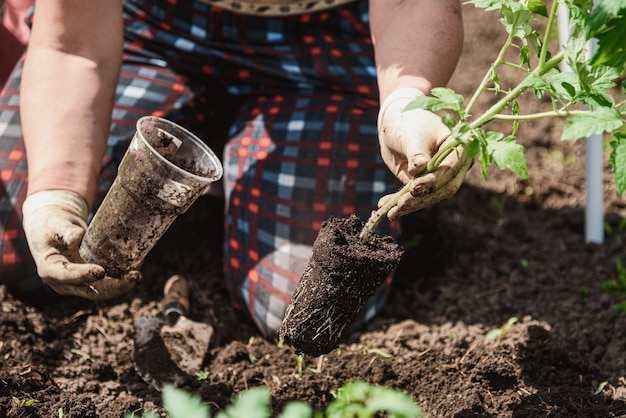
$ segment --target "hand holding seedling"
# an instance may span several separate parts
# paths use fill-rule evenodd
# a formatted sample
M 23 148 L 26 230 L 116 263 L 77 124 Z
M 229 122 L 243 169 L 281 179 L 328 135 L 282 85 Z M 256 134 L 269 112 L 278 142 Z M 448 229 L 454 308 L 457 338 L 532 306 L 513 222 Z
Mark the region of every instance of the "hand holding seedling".
M 410 193 L 401 195 L 399 200 L 394 201 L 387 215 L 391 220 L 405 214 L 429 206 L 454 195 L 463 181 L 472 161 L 467 157 L 465 152 L 451 153 L 440 163 L 435 172 L 420 176 L 437 150 L 454 141 L 450 136 L 450 130 L 435 113 L 419 108 L 404 112 L 404 110 L 416 97 L 425 95 L 419 89 L 405 87 L 397 90 L 387 97 L 381 108 L 378 120 L 379 134 L 382 158 L 399 180 L 406 184 L 411 183 Z M 395 198 L 394 194 L 382 197 L 378 205 L 382 207 Z
M 509 169 L 522 178 L 528 176 L 523 147 L 515 141 L 519 122 L 543 118 L 565 118 L 567 122 L 562 133 L 562 139 L 580 138 L 595 134 L 612 133 L 614 137 L 610 159 L 618 192 L 622 193 L 626 188 L 626 100 L 616 101 L 613 97 L 615 81 L 623 70 L 626 57 L 623 40 L 626 35 L 626 4 L 620 0 L 602 0 L 594 9 L 592 0 L 553 1 L 549 11 L 542 0 L 473 0 L 467 2 L 488 10 L 499 10 L 508 36 L 499 53 L 468 101 L 449 88 L 436 88 L 431 91 L 431 97 L 416 94 L 415 100 L 403 109 L 418 118 L 414 110 L 420 109 L 442 113 L 441 121 L 450 131 L 451 139 L 442 144 L 417 177 L 407 181 L 399 192 L 381 199 L 378 210 L 372 214 L 361 234 L 362 238 L 369 236 L 384 216 L 394 218 L 437 202 L 455 192 L 452 186 L 445 193 L 439 191 L 435 186 L 445 187 L 445 182 L 428 183 L 431 174 L 440 168 L 459 170 L 447 177 L 456 181 L 464 176 L 469 166 L 463 159 L 477 159 L 485 179 L 489 165 L 494 163 L 500 170 Z M 554 32 L 559 3 L 565 3 L 570 10 L 571 36 L 562 51 L 551 52 L 549 42 Z M 544 112 L 524 114 L 517 99 L 527 91 L 531 91 L 540 99 L 549 98 L 550 105 Z M 517 85 L 507 86 L 501 83 L 498 71 L 503 67 L 515 69 L 523 75 Z M 483 94 L 492 94 L 499 99 L 482 114 L 472 115 L 475 104 Z M 484 130 L 485 125 L 494 120 L 511 121 L 511 134 Z M 594 38 L 599 42 L 596 51 L 590 58 L 587 52 L 588 41 Z M 532 26 L 541 18 L 547 18 L 543 33 Z M 561 72 L 558 67 L 563 61 L 572 68 L 572 72 Z M 430 183 L 435 197 L 418 191 L 429 192 Z M 516 61 L 509 58 L 511 52 L 516 52 Z M 453 154 L 460 163 L 455 165 Z

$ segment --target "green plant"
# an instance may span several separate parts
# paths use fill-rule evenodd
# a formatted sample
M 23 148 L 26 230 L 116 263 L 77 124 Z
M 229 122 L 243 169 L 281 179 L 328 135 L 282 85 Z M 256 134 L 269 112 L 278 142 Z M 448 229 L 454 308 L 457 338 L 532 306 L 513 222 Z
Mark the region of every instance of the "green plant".
M 294 374 L 294 378 L 298 379 L 301 378 L 303 369 L 304 358 L 304 354 L 302 353 L 298 353 L 300 354 L 296 354 L 296 371 Z
M 18 398 L 14 396 L 12 396 L 11 400 L 13 404 L 19 407 L 23 407 L 27 408 L 30 407 L 36 403 L 37 401 L 33 399 L 29 399 L 21 400 Z
M 383 350 L 379 348 L 373 348 L 371 347 L 371 343 L 367 343 L 367 344 L 364 350 L 364 354 L 375 354 L 383 358 L 388 359 L 393 358 L 392 354 L 388 353 Z
M 248 353 L 248 356 L 249 360 L 253 365 L 258 359 L 254 354 L 252 351 L 252 347 L 256 339 L 254 336 L 251 336 L 246 346 L 246 349 Z
M 613 295 L 626 295 L 626 269 L 620 259 L 617 259 L 615 263 L 616 267 L 617 277 L 603 282 L 602 286 L 602 290 Z M 622 312 L 626 312 L 626 300 L 625 300 L 612 305 L 612 309 Z
M 243 392 L 235 398 L 231 404 L 217 414 L 214 418 L 267 418 L 274 416 L 281 418 L 372 418 L 384 412 L 386 417 L 393 418 L 415 418 L 426 417 L 423 411 L 408 394 L 394 389 L 373 385 L 367 382 L 355 381 L 346 384 L 333 393 L 334 399 L 324 410 L 315 410 L 309 405 L 300 401 L 291 401 L 287 403 L 279 414 L 272 415 L 270 390 L 266 387 L 255 387 Z M 211 418 L 209 408 L 199 396 L 193 395 L 181 389 L 166 385 L 163 389 L 163 402 L 169 418 Z M 143 413 L 142 418 L 158 418 L 153 413 Z M 127 413 L 124 418 L 132 418 L 131 414 Z
M 509 332 L 514 324 L 518 322 L 518 317 L 510 317 L 507 321 L 502 327 L 492 329 L 486 333 L 485 338 L 489 340 L 492 340 L 505 335 Z
M 202 381 L 208 379 L 210 373 L 208 370 L 205 369 L 201 370 L 200 370 L 194 374 L 197 380 Z
M 325 417 L 330 418 L 342 418 L 346 417 L 365 418 L 374 417 L 378 412 L 385 411 L 390 418 L 417 418 L 426 416 L 424 412 L 413 400 L 409 395 L 390 388 L 372 385 L 361 381 L 349 383 L 336 391 L 336 399 L 327 406 Z
M 508 169 L 524 179 L 528 176 L 523 146 L 517 142 L 516 135 L 520 122 L 546 118 L 562 118 L 566 120 L 561 137 L 565 140 L 606 133 L 613 134 L 610 157 L 616 186 L 620 195 L 626 188 L 626 100 L 615 102 L 611 95 L 616 89 L 615 81 L 623 70 L 626 57 L 623 40 L 626 36 L 626 3 L 622 0 L 601 0 L 596 8 L 591 0 L 553 0 L 548 10 L 543 0 L 469 0 L 470 4 L 488 11 L 498 10 L 502 16 L 501 21 L 508 35 L 500 51 L 469 100 L 448 88 L 433 88 L 430 96 L 417 97 L 405 110 L 421 108 L 440 113 L 442 121 L 450 128 L 453 141 L 446 142 L 433 157 L 421 175 L 433 172 L 450 153 L 457 152 L 461 145 L 468 156 L 479 161 L 483 177 L 487 177 L 488 167 L 494 164 L 501 170 Z M 569 8 L 571 35 L 563 50 L 551 52 L 549 42 L 555 31 L 559 3 Z M 372 213 L 361 234 L 362 239 L 371 234 L 380 221 L 414 185 L 417 180 L 408 183 L 385 205 Z M 527 91 L 533 92 L 539 100 L 549 99 L 547 110 L 536 113 L 524 113 L 518 101 L 519 97 Z M 496 102 L 482 114 L 473 114 L 477 101 L 486 94 L 495 96 Z M 505 67 L 521 74 L 518 84 L 507 85 L 501 80 L 500 73 Z M 510 134 L 485 129 L 486 124 L 496 120 L 511 122 Z M 588 42 L 595 38 L 599 43 L 593 55 L 589 57 L 587 51 Z M 561 73 L 559 66 L 564 62 L 574 71 Z M 540 18 L 546 23 L 541 30 L 532 27 Z M 509 58 L 514 51 L 515 61 Z M 626 92 L 626 86 L 622 82 L 622 90 Z
M 622 237 L 626 229 L 626 218 L 621 218 L 614 228 L 609 222 L 604 222 L 604 229 L 605 233 L 614 239 L 618 242 L 622 242 Z
M 93 360 L 91 356 L 89 354 L 77 349 L 71 349 L 70 351 L 71 353 L 76 355 L 87 361 L 91 361 Z

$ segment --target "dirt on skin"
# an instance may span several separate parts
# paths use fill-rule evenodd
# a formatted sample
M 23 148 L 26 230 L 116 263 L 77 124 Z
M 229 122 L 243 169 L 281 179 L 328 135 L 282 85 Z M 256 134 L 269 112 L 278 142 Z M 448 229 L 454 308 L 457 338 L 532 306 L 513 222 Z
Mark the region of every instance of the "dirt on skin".
M 522 124 L 518 137 L 527 149 L 530 178 L 522 181 L 508 172 L 491 171 L 488 181 L 483 180 L 477 166 L 470 171 L 466 182 L 454 198 L 403 219 L 406 231 L 400 241 L 405 249 L 387 305 L 377 319 L 330 353 L 316 358 L 305 357 L 303 376 L 296 377 L 295 349 L 262 338 L 247 317 L 230 306 L 221 271 L 221 202 L 205 197 L 178 219 L 144 264 L 145 280 L 134 292 L 102 306 L 74 298 L 48 298 L 46 306 L 16 299 L 0 287 L 0 416 L 27 417 L 66 417 L 116 417 L 148 410 L 163 415 L 160 393 L 144 382 L 133 369 L 133 318 L 157 316 L 163 285 L 170 275 L 183 272 L 192 282 L 191 319 L 212 323 L 215 333 L 203 366 L 209 373 L 205 380 L 192 379 L 187 389 L 201 395 L 214 411 L 223 408 L 236 394 L 260 384 L 270 388 L 276 413 L 288 401 L 298 399 L 320 408 L 332 401 L 332 392 L 350 380 L 361 380 L 409 392 L 431 417 L 626 417 L 626 315 L 612 308 L 626 298 L 603 291 L 603 283 L 618 278 L 617 259 L 626 262 L 624 220 L 626 210 L 623 199 L 616 194 L 607 164 L 604 194 L 605 222 L 610 227 L 602 244 L 585 243 L 585 214 L 584 141 L 563 142 L 559 139 L 561 123 L 551 120 Z M 462 60 L 450 86 L 467 96 L 495 56 L 504 35 L 496 15 L 465 6 L 466 44 Z M 523 112 L 537 107 L 534 97 L 522 97 Z M 32 406 L 19 405 L 33 399 Z

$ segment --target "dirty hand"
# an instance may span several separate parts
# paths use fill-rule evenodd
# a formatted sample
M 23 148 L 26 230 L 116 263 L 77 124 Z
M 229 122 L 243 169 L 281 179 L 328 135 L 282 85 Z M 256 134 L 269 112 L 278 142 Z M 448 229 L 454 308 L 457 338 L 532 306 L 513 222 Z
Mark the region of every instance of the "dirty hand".
M 378 117 L 378 127 L 382 158 L 396 177 L 405 184 L 413 181 L 410 192 L 401 197 L 396 206 L 387 213 L 388 218 L 392 219 L 427 207 L 453 196 L 462 184 L 467 172 L 474 160 L 466 156 L 463 147 L 459 147 L 448 155 L 438 167 L 432 172 L 416 178 L 425 169 L 427 164 L 440 148 L 455 140 L 449 137 L 450 131 L 442 122 L 439 116 L 423 109 L 415 109 L 404 112 L 404 108 L 418 96 L 425 94 L 416 88 L 405 87 L 396 90 L 385 99 Z M 379 200 L 378 207 L 384 206 L 394 195 L 386 195 Z
M 87 228 L 88 209 L 85 200 L 76 193 L 66 190 L 48 190 L 35 193 L 26 199 L 23 205 L 23 226 L 31 253 L 36 264 L 39 276 L 59 294 L 78 296 L 95 301 L 102 301 L 116 297 L 131 290 L 142 278 L 141 273 L 133 270 L 120 278 L 108 278 L 102 266 L 84 263 L 78 253 L 82 238 Z

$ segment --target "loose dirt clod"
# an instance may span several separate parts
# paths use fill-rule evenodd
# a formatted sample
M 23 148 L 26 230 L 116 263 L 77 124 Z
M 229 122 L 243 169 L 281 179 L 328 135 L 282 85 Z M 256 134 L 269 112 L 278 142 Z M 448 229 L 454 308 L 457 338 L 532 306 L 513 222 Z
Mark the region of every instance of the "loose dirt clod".
M 314 243 L 311 258 L 292 297 L 279 332 L 279 337 L 302 353 L 315 356 L 327 353 L 336 347 L 368 300 L 400 261 L 403 253 L 402 248 L 389 237 L 371 236 L 364 240 L 358 237 L 365 224 L 353 214 L 349 219 L 332 217 L 324 223 Z

